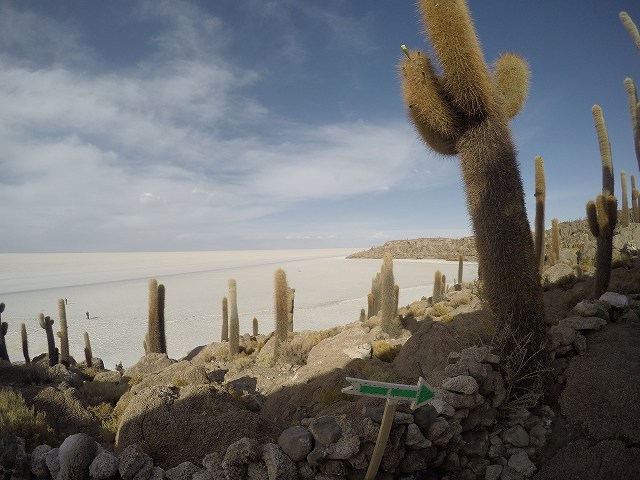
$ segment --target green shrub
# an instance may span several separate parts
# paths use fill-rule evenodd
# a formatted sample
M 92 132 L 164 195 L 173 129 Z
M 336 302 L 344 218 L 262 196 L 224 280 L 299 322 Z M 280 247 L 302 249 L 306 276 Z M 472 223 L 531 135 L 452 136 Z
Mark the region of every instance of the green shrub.
M 395 358 L 401 350 L 402 346 L 398 344 L 392 344 L 387 341 L 383 340 L 379 341 L 373 342 L 372 349 L 372 356 L 381 360 L 385 362 L 391 363 Z
M 429 315 L 436 317 L 442 317 L 442 316 L 447 314 L 450 310 L 450 309 L 447 303 L 438 303 L 429 308 Z
M 20 393 L 5 389 L 0 391 L 0 438 L 4 438 L 8 435 L 13 434 L 24 439 L 26 443 L 26 447 L 27 451 L 31 451 L 35 446 L 42 444 L 46 444 L 54 446 L 59 444 L 58 440 L 53 430 L 46 422 L 46 415 L 42 412 L 35 412 L 34 407 L 27 406 L 24 399 Z
M 118 425 L 118 417 L 113 406 L 108 403 L 101 403 L 94 406 L 90 406 L 86 409 L 95 416 L 101 422 L 100 430 L 104 441 L 111 443 L 115 441 Z

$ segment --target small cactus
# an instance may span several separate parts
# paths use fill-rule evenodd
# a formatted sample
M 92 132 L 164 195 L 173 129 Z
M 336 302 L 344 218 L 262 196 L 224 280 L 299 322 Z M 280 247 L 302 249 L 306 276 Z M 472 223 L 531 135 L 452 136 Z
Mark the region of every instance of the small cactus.
M 230 279 L 228 282 L 228 293 L 229 315 L 229 351 L 230 357 L 233 357 L 239 353 L 239 320 L 237 302 L 237 287 L 235 279 Z
M 228 309 L 228 301 L 227 297 L 223 297 L 222 302 L 222 324 L 221 337 L 221 341 L 227 341 L 229 340 Z
M 536 203 L 534 235 L 534 243 L 535 253 L 538 263 L 540 274 L 542 274 L 544 265 L 545 247 L 544 232 L 545 234 L 545 205 L 546 191 L 544 167 L 544 159 L 540 156 L 536 156 L 534 160 L 535 166 L 535 199 Z
M 282 346 L 287 340 L 289 328 L 288 299 L 289 288 L 287 284 L 286 272 L 282 269 L 277 269 L 274 275 L 274 301 L 275 323 L 275 332 L 274 336 L 275 340 L 275 359 L 279 356 L 280 350 Z
M 58 299 L 59 330 L 57 334 L 60 339 L 60 355 L 59 362 L 64 365 L 68 367 L 70 365 L 68 333 L 66 315 L 65 303 L 64 299 Z
M 596 265 L 596 270 L 593 294 L 594 298 L 598 298 L 607 291 L 610 279 L 612 260 L 613 235 L 617 220 L 617 200 L 615 196 L 611 195 L 598 195 L 596 201 L 589 201 L 586 206 L 588 224 L 591 232 L 597 238 Z
M 252 329 L 253 337 L 257 337 L 259 333 L 258 325 L 258 321 L 257 318 L 254 317 L 252 321 Z
M 560 260 L 560 240 L 558 220 L 557 218 L 552 218 L 551 238 L 552 242 L 551 257 L 551 265 L 553 265 Z
M 93 356 L 90 341 L 88 332 L 84 332 L 84 351 L 86 364 L 88 368 L 92 368 L 92 362 Z
M 26 327 L 25 323 L 21 323 L 21 339 L 23 354 L 25 361 L 26 365 L 31 363 L 29 354 L 28 345 L 28 341 Z
M 442 282 L 442 274 L 438 269 L 434 275 L 434 280 L 432 298 L 434 304 L 442 300 L 442 289 L 443 291 Z
M 55 345 L 55 340 L 52 327 L 55 321 L 48 316 L 45 317 L 41 312 L 38 317 L 40 326 L 46 331 L 48 349 L 49 365 L 52 366 L 56 365 L 58 362 L 58 350 Z

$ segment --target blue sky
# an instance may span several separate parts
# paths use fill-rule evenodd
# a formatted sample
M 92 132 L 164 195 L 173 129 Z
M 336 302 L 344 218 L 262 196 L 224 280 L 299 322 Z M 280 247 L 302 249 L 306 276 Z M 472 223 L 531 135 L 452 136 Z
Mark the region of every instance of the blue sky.
M 456 158 L 434 156 L 416 137 L 402 104 L 396 66 L 402 44 L 429 52 L 413 0 L 259 0 L 173 1 L 0 0 L 0 217 L 2 221 L 1 252 L 80 251 L 146 251 L 284 248 L 367 247 L 392 239 L 472 234 Z M 602 107 L 609 132 L 618 192 L 620 169 L 638 177 L 624 79 L 631 76 L 640 86 L 640 54 L 617 16 L 624 9 L 640 25 L 640 4 L 633 0 L 469 0 L 469 4 L 488 63 L 505 51 L 518 52 L 528 59 L 533 74 L 529 98 L 521 114 L 512 121 L 529 213 L 533 219 L 533 160 L 536 154 L 545 158 L 547 189 L 547 227 L 553 217 L 568 220 L 584 216 L 584 204 L 601 190 L 600 160 L 591 108 L 596 102 Z

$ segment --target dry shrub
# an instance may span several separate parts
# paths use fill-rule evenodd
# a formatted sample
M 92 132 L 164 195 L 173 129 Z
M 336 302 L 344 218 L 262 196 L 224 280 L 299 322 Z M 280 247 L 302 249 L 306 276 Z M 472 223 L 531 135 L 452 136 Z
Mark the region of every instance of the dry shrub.
M 382 361 L 389 363 L 393 362 L 393 361 L 400 351 L 403 345 L 397 344 L 393 344 L 385 340 L 373 342 L 372 347 L 372 356 Z
M 338 402 L 339 401 L 347 399 L 345 394 L 343 394 L 340 387 L 334 387 L 326 390 L 322 390 L 318 399 L 318 406 L 323 408 Z
M 471 297 L 470 295 L 466 295 L 462 294 L 464 295 L 457 295 L 452 298 L 449 302 L 450 306 L 455 309 L 462 305 L 466 305 L 470 303 L 471 301 Z
M 363 360 L 354 365 L 354 366 L 358 373 L 358 377 L 370 380 L 386 382 L 393 382 L 396 378 L 394 374 L 385 369 L 381 369 L 379 363 L 378 365 L 374 362 Z
M 448 303 L 446 302 L 439 302 L 433 306 L 428 310 L 428 314 L 434 317 L 441 317 L 447 314 L 451 309 Z
M 97 405 L 101 403 L 108 403 L 114 405 L 117 403 L 121 396 L 129 390 L 129 385 L 132 385 L 137 382 L 132 383 L 132 378 L 128 384 L 117 384 L 109 382 L 85 382 L 80 389 L 86 395 L 88 402 L 92 405 Z M 139 382 L 142 378 L 140 376 Z
M 454 317 L 450 314 L 445 314 L 440 318 L 440 322 L 442 322 L 447 323 L 452 321 Z
M 17 436 L 25 440 L 27 452 L 39 445 L 43 444 L 54 445 L 60 444 L 53 430 L 46 422 L 46 415 L 42 412 L 36 412 L 34 407 L 28 407 L 21 393 L 10 390 L 4 389 L 0 391 L 0 438 L 4 438 L 12 434 Z
M 118 426 L 118 418 L 112 405 L 108 403 L 101 403 L 94 406 L 90 406 L 86 409 L 93 414 L 100 422 L 100 430 L 104 441 L 108 443 L 114 443 Z

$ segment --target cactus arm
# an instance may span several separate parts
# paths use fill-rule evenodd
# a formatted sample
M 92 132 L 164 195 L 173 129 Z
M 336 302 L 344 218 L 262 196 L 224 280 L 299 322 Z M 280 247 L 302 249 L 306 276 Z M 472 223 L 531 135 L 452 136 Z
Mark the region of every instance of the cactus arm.
M 27 334 L 26 327 L 25 323 L 21 323 L 21 339 L 23 354 L 25 361 L 26 364 L 30 364 L 30 359 L 28 347 L 28 339 Z
M 640 34 L 635 24 L 630 17 L 626 12 L 623 11 L 619 13 L 619 17 L 625 28 L 629 33 L 637 48 L 640 50 Z
M 620 222 L 623 227 L 627 227 L 629 224 L 629 199 L 626 173 L 623 169 L 620 173 L 621 180 L 622 198 L 622 217 Z
M 432 44 L 443 70 L 443 86 L 455 108 L 470 118 L 480 118 L 495 114 L 498 110 L 492 78 L 485 63 L 479 41 L 476 35 L 468 8 L 464 0 L 451 0 L 445 1 L 421 0 L 420 3 L 427 34 Z
M 589 200 L 586 205 L 586 212 L 588 225 L 591 233 L 594 237 L 599 237 L 600 231 L 598 221 L 596 204 L 593 200 Z
M 614 195 L 614 179 L 611 155 L 611 149 L 607 131 L 601 107 L 595 104 L 592 108 L 592 112 L 598 139 L 598 143 L 602 162 L 602 195 Z
M 627 93 L 630 113 L 632 124 L 632 128 L 636 158 L 639 167 L 640 169 L 640 126 L 638 112 L 640 105 L 638 101 L 636 88 L 632 79 L 627 77 L 624 81 Z
M 519 55 L 512 53 L 505 53 L 494 62 L 494 75 L 497 88 L 504 99 L 504 110 L 508 118 L 514 117 L 522 108 L 526 100 L 528 93 L 530 77 L 530 71 L 527 62 Z

